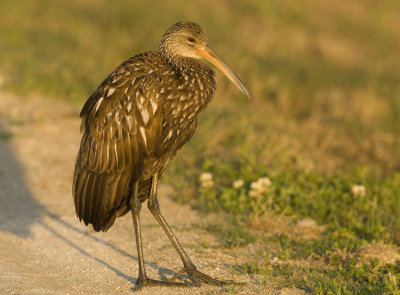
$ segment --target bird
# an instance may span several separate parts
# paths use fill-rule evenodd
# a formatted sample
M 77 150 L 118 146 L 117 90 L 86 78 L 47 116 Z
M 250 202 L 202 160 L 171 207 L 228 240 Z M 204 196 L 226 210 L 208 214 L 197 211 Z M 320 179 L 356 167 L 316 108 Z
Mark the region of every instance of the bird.
M 136 289 L 148 286 L 174 286 L 191 285 L 198 286 L 202 283 L 221 286 L 228 282 L 213 278 L 199 271 L 189 257 L 161 213 L 157 193 L 159 180 L 166 168 L 178 151 L 193 135 L 198 123 L 198 116 L 209 104 L 216 90 L 215 72 L 199 59 L 205 59 L 214 65 L 249 98 L 249 92 L 239 78 L 209 47 L 206 33 L 196 22 L 182 21 L 170 26 L 162 37 L 158 50 L 138 54 L 125 61 L 109 74 L 87 100 L 80 113 L 82 137 L 75 165 L 72 190 L 77 217 L 87 225 L 91 225 L 95 231 L 107 231 L 114 223 L 117 218 L 131 212 L 138 256 L 138 277 L 136 281 Z M 182 261 L 184 267 L 166 282 L 149 278 L 146 272 L 143 253 L 140 220 L 141 205 L 146 201 L 150 211 L 163 229 Z M 189 278 L 189 283 L 177 281 L 185 272 Z

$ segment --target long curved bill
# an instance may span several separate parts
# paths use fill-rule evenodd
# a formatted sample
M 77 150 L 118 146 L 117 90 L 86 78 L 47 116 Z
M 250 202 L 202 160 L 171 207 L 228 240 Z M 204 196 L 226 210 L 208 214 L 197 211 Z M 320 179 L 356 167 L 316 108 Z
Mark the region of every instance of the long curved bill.
M 223 74 L 227 76 L 227 78 L 237 86 L 241 91 L 243 93 L 249 98 L 250 98 L 248 90 L 246 88 L 238 76 L 219 58 L 209 47 L 205 46 L 202 46 L 197 48 L 198 54 L 216 66 Z

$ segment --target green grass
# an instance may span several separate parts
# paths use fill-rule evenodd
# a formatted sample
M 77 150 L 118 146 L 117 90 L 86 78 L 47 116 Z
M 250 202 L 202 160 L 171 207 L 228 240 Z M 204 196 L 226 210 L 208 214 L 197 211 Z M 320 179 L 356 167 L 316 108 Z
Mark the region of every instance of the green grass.
M 256 240 L 255 236 L 244 228 L 239 226 L 227 226 L 223 224 L 211 224 L 205 227 L 209 232 L 217 234 L 219 238 L 220 246 L 225 248 L 242 247 L 248 245 Z
M 254 242 L 260 248 L 258 257 L 235 267 L 238 272 L 257 274 L 281 287 L 293 286 L 314 294 L 399 294 L 399 262 L 390 264 L 378 255 L 373 259 L 357 254 L 365 247 L 377 244 L 387 245 L 397 254 L 400 244 L 400 86 L 400 22 L 396 13 L 400 8 L 400 2 L 394 0 L 378 2 L 358 0 L 349 2 L 303 1 L 238 1 L 153 1 L 151 5 L 135 1 L 65 1 L 35 0 L 24 2 L 0 0 L 0 77 L 3 89 L 28 96 L 37 94 L 68 100 L 80 106 L 107 74 L 125 59 L 139 52 L 157 49 L 160 38 L 168 26 L 179 20 L 188 19 L 199 22 L 207 31 L 210 45 L 239 75 L 248 87 L 252 97 L 249 102 L 219 73 L 217 77 L 218 88 L 214 101 L 202 116 L 195 137 L 180 151 L 163 178 L 175 186 L 174 200 L 188 203 L 202 212 L 217 212 L 226 221 L 205 228 L 217 236 L 220 246 L 233 251 Z M 272 183 L 259 193 L 254 193 L 254 181 L 267 176 Z M 214 184 L 205 188 L 198 179 L 202 172 L 212 173 Z M 308 232 L 297 225 L 308 217 L 318 225 Z M 365 193 L 353 192 L 355 185 L 363 185 Z M 243 180 L 243 186 L 235 189 L 232 182 Z M 12 135 L 3 131 L 0 140 L 7 140 Z
M 374 267 L 368 264 L 364 264 L 358 267 L 354 266 L 355 262 L 351 260 L 345 262 L 338 268 L 330 269 L 314 267 L 307 268 L 303 267 L 298 268 L 285 265 L 279 265 L 273 266 L 269 275 L 272 277 L 281 277 L 281 286 L 283 287 L 293 284 L 298 288 L 316 294 L 399 294 L 400 290 L 398 284 L 399 265 L 394 266 L 388 265 L 381 267 Z M 308 277 L 306 278 L 303 277 L 304 272 Z M 285 278 L 289 279 L 287 282 Z
M 327 266 L 322 267 L 317 264 L 310 266 L 298 266 L 276 263 L 271 264 L 268 260 L 263 266 L 256 263 L 249 263 L 234 266 L 239 273 L 256 274 L 262 274 L 265 280 L 272 280 L 277 281 L 280 287 L 295 287 L 314 294 L 399 294 L 400 290 L 398 283 L 400 267 L 400 263 L 392 264 L 388 264 L 379 266 L 374 260 L 359 265 L 354 259 L 346 259 L 338 263 L 332 263 Z
M 291 241 L 285 236 L 276 237 L 270 240 L 278 244 L 279 251 L 277 255 L 277 261 L 270 260 L 268 256 L 264 256 L 264 259 L 259 258 L 257 262 L 248 262 L 243 264 L 235 265 L 234 268 L 238 273 L 257 274 L 263 276 L 263 282 L 270 281 L 276 282 L 278 287 L 282 288 L 287 287 L 295 287 L 314 294 L 400 294 L 400 288 L 398 281 L 400 278 L 400 260 L 393 264 L 379 264 L 379 260 L 373 259 L 362 261 L 347 252 L 339 252 L 339 254 L 324 251 L 317 255 L 318 249 L 322 249 L 327 246 L 331 249 L 337 249 L 335 238 L 322 242 L 327 245 L 321 247 L 321 241 L 303 241 L 295 242 Z M 312 259 L 305 259 L 311 252 L 315 253 Z

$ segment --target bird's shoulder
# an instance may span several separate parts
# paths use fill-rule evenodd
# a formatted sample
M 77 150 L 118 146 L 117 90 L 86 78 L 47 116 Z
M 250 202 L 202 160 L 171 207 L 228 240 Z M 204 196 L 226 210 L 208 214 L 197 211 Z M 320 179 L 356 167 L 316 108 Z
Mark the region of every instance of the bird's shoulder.
M 132 57 L 123 62 L 101 82 L 97 88 L 89 97 L 83 107 L 80 116 L 83 118 L 95 109 L 97 109 L 96 112 L 100 110 L 105 109 L 107 105 L 113 101 L 129 97 L 128 92 L 142 88 L 149 87 L 151 83 L 153 88 L 157 85 L 161 86 L 162 82 L 163 82 L 161 76 L 167 72 L 171 72 L 171 68 L 165 62 L 159 53 L 155 51 L 150 51 L 139 54 Z
M 82 122 L 82 130 L 87 130 L 91 127 L 106 124 L 119 116 L 126 116 L 128 119 L 141 120 L 145 126 L 148 119 L 155 114 L 159 104 L 159 98 L 163 93 L 168 91 L 168 82 L 166 77 L 175 74 L 173 70 L 158 52 L 150 51 L 132 57 L 120 64 L 111 74 L 107 76 L 94 92 L 90 96 L 83 107 L 81 112 Z

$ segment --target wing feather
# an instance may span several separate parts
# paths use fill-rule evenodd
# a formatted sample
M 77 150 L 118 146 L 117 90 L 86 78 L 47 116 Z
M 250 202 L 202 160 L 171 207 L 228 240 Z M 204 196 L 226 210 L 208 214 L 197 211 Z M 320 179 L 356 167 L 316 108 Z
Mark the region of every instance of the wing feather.
M 96 231 L 107 230 L 118 216 L 127 212 L 127 201 L 131 194 L 132 183 L 139 180 L 145 158 L 150 157 L 161 143 L 162 115 L 161 108 L 154 111 L 157 91 L 147 91 L 148 87 L 160 87 L 160 79 L 154 76 L 156 74 L 146 75 L 147 71 L 133 68 L 130 64 L 124 63 L 103 81 L 98 88 L 89 98 L 81 111 L 83 135 L 75 167 L 73 190 L 77 215 L 86 225 L 91 223 Z M 156 83 L 151 85 L 150 81 Z
M 93 193 L 95 181 L 95 174 L 93 173 L 88 173 L 87 176 L 86 182 L 87 182 L 86 186 L 86 190 L 82 192 L 85 196 L 85 199 L 83 204 L 84 206 L 83 216 L 84 217 L 85 224 L 87 223 L 86 220 L 91 220 L 91 216 L 93 201 Z

